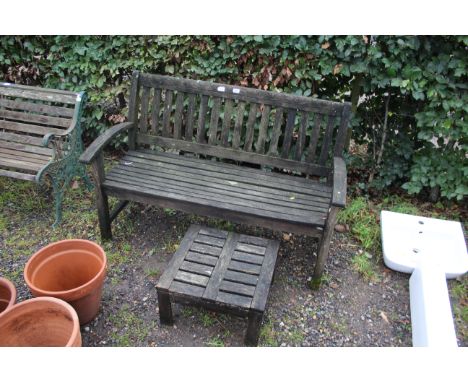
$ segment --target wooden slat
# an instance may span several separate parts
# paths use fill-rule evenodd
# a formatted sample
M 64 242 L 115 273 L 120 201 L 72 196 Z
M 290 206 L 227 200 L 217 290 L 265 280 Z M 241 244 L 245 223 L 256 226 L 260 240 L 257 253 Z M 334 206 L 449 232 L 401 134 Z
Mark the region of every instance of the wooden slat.
M 175 282 L 176 281 L 183 282 L 189 284 L 201 286 L 206 287 L 207 284 L 210 279 L 209 277 L 191 273 L 184 271 L 179 270 L 174 277 Z
M 154 144 L 163 147 L 191 152 L 199 154 L 210 155 L 223 158 L 269 166 L 297 171 L 301 173 L 325 177 L 329 175 L 330 171 L 330 167 L 320 166 L 315 164 L 302 162 L 274 157 L 268 155 L 260 154 L 227 148 L 209 145 L 201 143 L 189 142 L 162 137 L 138 134 L 138 142 L 145 144 Z
M 224 276 L 224 280 L 233 281 L 233 282 L 242 283 L 248 285 L 256 286 L 258 282 L 258 276 L 248 274 L 240 272 L 235 271 L 227 270 Z
M 218 302 L 236 306 L 241 307 L 247 309 L 249 309 L 251 304 L 252 298 L 235 294 L 228 293 L 220 291 L 217 296 L 216 301 Z
M 20 160 L 12 159 L 13 158 L 0 157 L 0 167 L 2 167 L 18 169 L 24 170 L 32 172 L 38 172 L 43 166 L 43 164 L 37 163 L 31 163 Z
M 236 250 L 248 253 L 259 255 L 264 255 L 265 253 L 265 247 L 254 245 L 252 244 L 238 243 L 236 247 Z
M 35 181 L 35 175 L 28 174 L 11 171 L 2 169 L 0 169 L 0 176 L 4 176 L 6 177 L 24 180 L 31 181 Z
M 50 161 L 51 156 L 30 152 L 26 152 L 8 148 L 3 147 L 2 148 L 0 144 L 0 155 L 5 156 L 18 158 L 18 160 L 22 160 L 33 163 L 42 163 L 44 164 Z
M 330 101 L 314 99 L 314 98 L 261 90 L 243 87 L 196 80 L 192 80 L 152 74 L 145 74 L 141 73 L 141 82 L 146 86 L 160 87 L 182 92 L 201 94 L 207 96 L 220 97 L 219 87 L 223 87 L 224 91 L 221 95 L 226 98 L 268 105 L 276 107 L 291 108 L 312 112 L 320 112 L 326 114 L 335 114 L 341 112 L 342 104 Z
M 27 113 L 16 111 L 12 111 L 0 109 L 0 118 L 24 122 L 29 122 L 35 124 L 51 125 L 51 126 L 68 128 L 71 124 L 71 120 L 63 118 L 49 116 L 38 114 Z
M 281 157 L 284 158 L 288 158 L 292 141 L 292 137 L 294 129 L 295 123 L 296 110 L 292 109 L 291 109 L 289 110 L 288 110 L 286 126 L 283 140 L 282 144 L 282 148 Z
M 256 146 L 256 152 L 262 154 L 265 152 L 265 144 L 267 136 L 267 132 L 268 128 L 270 112 L 270 106 L 266 105 L 265 104 L 262 114 L 259 130 L 259 134 Z
M 34 146 L 26 144 L 11 142 L 6 141 L 2 140 L 2 138 L 0 135 L 0 148 L 7 148 L 21 152 L 42 154 L 44 156 L 52 157 L 53 151 L 52 149 L 46 147 L 42 147 Z
M 149 98 L 150 88 L 144 86 L 142 90 L 141 103 L 140 117 L 139 124 L 139 128 L 140 132 L 145 133 L 147 132 L 148 128 L 148 116 Z
M 275 156 L 279 154 L 278 149 L 278 145 L 279 139 L 282 133 L 283 116 L 284 110 L 283 112 L 283 108 L 278 108 L 276 109 L 275 120 L 274 125 L 270 142 L 269 146 L 268 155 L 273 155 Z
M 212 266 L 215 266 L 218 260 L 218 258 L 213 256 L 208 255 L 204 255 L 196 252 L 191 252 L 189 251 L 186 256 L 185 259 L 195 263 Z
M 227 99 L 225 103 L 224 113 L 224 117 L 221 135 L 221 145 L 225 147 L 229 146 L 228 145 L 229 134 L 231 126 L 231 117 L 233 104 L 233 100 Z
M 334 156 L 341 157 L 343 156 L 343 152 L 349 126 L 349 121 L 351 114 L 351 109 L 349 104 L 345 104 L 342 111 L 341 115 L 340 126 L 337 135 L 335 143 Z
M 221 253 L 221 248 L 203 244 L 197 243 L 194 242 L 191 246 L 190 249 L 191 251 L 200 253 L 204 254 L 208 254 L 212 256 L 219 256 Z
M 172 105 L 173 93 L 171 90 L 167 90 L 165 94 L 164 108 L 163 115 L 163 119 L 162 134 L 164 137 L 168 137 L 171 135 L 170 128 L 170 119 L 172 112 Z
M 264 247 L 268 244 L 269 240 L 259 237 L 245 235 L 241 234 L 239 239 L 238 242 L 240 243 L 251 244 Z
M 249 297 L 253 297 L 255 291 L 255 287 L 253 286 L 246 285 L 241 283 L 236 283 L 231 281 L 223 280 L 220 285 L 219 287 L 219 291 L 236 294 L 239 295 L 243 295 Z
M 200 235 L 206 235 L 218 238 L 223 238 L 223 239 L 227 238 L 228 232 L 217 229 L 215 229 L 208 227 L 204 227 L 199 230 Z
M 201 264 L 194 262 L 192 262 L 185 260 L 181 265 L 179 269 L 186 272 L 193 273 L 210 277 L 214 268 L 211 266 Z
M 318 139 L 320 135 L 321 124 L 323 116 L 320 114 L 316 114 L 315 116 L 314 127 L 311 133 L 307 156 L 307 161 L 310 162 L 314 162 L 316 157 L 316 150 L 318 142 Z
M 206 142 L 205 133 L 205 123 L 208 105 L 208 98 L 207 96 L 203 96 L 201 97 L 200 106 L 198 119 L 197 136 L 197 141 L 198 143 L 202 143 Z
M 166 270 L 160 278 L 158 282 L 157 287 L 162 288 L 167 290 L 171 284 L 176 272 L 184 260 L 185 255 L 189 249 L 198 233 L 200 226 L 196 225 L 191 225 L 187 231 L 178 248 L 176 252 L 172 257 L 170 261 L 167 266 Z
M 60 103 L 73 104 L 77 102 L 78 93 L 74 93 L 56 90 L 51 92 L 52 89 L 35 88 L 31 87 L 14 85 L 8 86 L 5 87 L 3 83 L 0 83 L 0 95 L 29 99 Z
M 220 113 L 221 98 L 214 98 L 213 102 L 213 106 L 211 110 L 211 116 L 209 132 L 209 137 L 208 141 L 209 145 L 216 144 L 217 140 L 218 124 Z
M 321 151 L 319 159 L 319 164 L 323 166 L 325 164 L 329 154 L 330 147 L 332 140 L 333 130 L 334 128 L 335 118 L 334 116 L 330 116 L 328 121 L 326 130 L 324 138 L 322 144 Z
M 246 127 L 245 140 L 244 147 L 243 149 L 248 152 L 252 151 L 252 146 L 254 137 L 255 123 L 257 116 L 258 105 L 256 104 L 251 104 L 248 118 Z
M 186 120 L 185 138 L 189 141 L 192 141 L 193 136 L 194 118 L 196 97 L 195 94 L 189 94 L 187 115 Z
M 36 125 L 26 124 L 16 122 L 6 121 L 0 120 L 0 129 L 6 129 L 4 130 L 14 131 L 39 135 L 44 135 L 48 133 L 52 133 L 59 134 L 64 131 L 61 129 L 54 128 Z
M 139 84 L 140 74 L 136 70 L 133 74 L 130 92 L 128 108 L 128 118 L 129 122 L 134 122 L 137 127 L 137 117 L 139 101 Z M 130 149 L 135 149 L 136 133 L 136 127 L 132 127 L 128 133 L 128 144 Z
M 186 295 L 196 297 L 200 297 L 202 296 L 205 289 L 204 287 L 194 285 L 181 282 L 174 280 L 170 286 L 170 292 L 173 293 L 182 295 Z
M 248 264 L 241 262 L 233 260 L 232 259 L 227 269 L 231 270 L 246 273 L 246 274 L 259 275 L 260 273 L 261 267 L 252 264 Z
M 211 300 L 215 300 L 222 282 L 224 274 L 230 262 L 234 247 L 238 238 L 238 234 L 230 232 L 232 233 L 229 233 L 219 258 L 219 260 L 213 270 L 213 272 L 204 292 L 203 297 L 205 299 Z
M 57 106 L 52 106 L 42 103 L 38 103 L 23 101 L 6 99 L 0 98 L 0 106 L 13 110 L 29 111 L 52 116 L 69 118 L 73 117 L 74 113 L 74 108 L 63 107 Z
M 300 128 L 298 134 L 298 138 L 296 143 L 295 160 L 300 161 L 302 157 L 306 140 L 306 135 L 308 123 L 308 117 L 309 117 L 307 112 L 301 112 L 301 119 Z
M 237 150 L 240 146 L 240 142 L 242 130 L 244 115 L 246 104 L 245 102 L 239 102 L 237 107 L 236 120 L 234 128 L 232 143 L 232 148 Z
M 269 290 L 273 276 L 274 271 L 279 247 L 279 242 L 271 240 L 268 244 L 265 255 L 265 259 L 263 263 L 258 283 L 256 287 L 255 293 L 252 301 L 251 308 L 263 312 L 265 309 Z
M 42 144 L 43 138 L 35 137 L 27 135 L 23 135 L 10 132 L 1 132 L 0 130 L 0 140 L 6 141 L 9 142 L 15 142 L 29 145 L 38 146 L 42 146 Z
M 243 252 L 235 251 L 232 257 L 232 258 L 239 261 L 252 264 L 261 265 L 263 262 L 263 256 L 255 255 Z
M 152 102 L 151 124 L 152 129 L 151 129 L 153 133 L 157 134 L 159 130 L 159 120 L 160 116 L 161 100 L 161 89 L 154 88 L 154 94 Z
M 181 128 L 183 109 L 184 94 L 180 92 L 178 92 L 176 99 L 176 106 L 174 120 L 174 139 L 180 139 L 181 137 Z
M 212 246 L 220 247 L 221 249 L 224 245 L 226 239 L 222 239 L 206 235 L 202 235 L 200 234 L 196 237 L 195 242 Z

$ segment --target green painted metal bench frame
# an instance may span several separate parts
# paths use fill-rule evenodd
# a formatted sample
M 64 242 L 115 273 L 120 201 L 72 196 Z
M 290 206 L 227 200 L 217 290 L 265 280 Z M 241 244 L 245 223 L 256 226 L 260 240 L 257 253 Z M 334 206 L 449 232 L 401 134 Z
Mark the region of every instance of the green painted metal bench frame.
M 78 159 L 83 150 L 81 123 L 81 119 L 86 96 L 85 92 L 75 92 L 13 84 L 9 83 L 0 83 L 0 176 L 35 182 L 40 185 L 45 184 L 47 178 L 52 184 L 55 203 L 55 219 L 54 226 L 60 223 L 62 218 L 62 202 L 65 190 L 73 178 L 77 176 L 84 178 L 89 188 L 93 186 L 86 175 L 85 166 L 80 163 Z
M 313 284 L 319 285 L 326 261 L 337 212 L 346 203 L 346 168 L 343 155 L 350 115 L 350 104 L 333 102 L 311 98 L 229 85 L 134 72 L 129 99 L 129 121 L 110 128 L 90 145 L 79 160 L 91 165 L 96 185 L 97 208 L 102 239 L 111 239 L 111 223 L 130 200 L 272 229 L 314 236 L 320 239 Z M 118 134 L 128 133 L 129 153 L 106 174 L 103 163 L 103 150 Z M 121 200 L 112 212 L 109 211 L 108 196 L 114 196 Z

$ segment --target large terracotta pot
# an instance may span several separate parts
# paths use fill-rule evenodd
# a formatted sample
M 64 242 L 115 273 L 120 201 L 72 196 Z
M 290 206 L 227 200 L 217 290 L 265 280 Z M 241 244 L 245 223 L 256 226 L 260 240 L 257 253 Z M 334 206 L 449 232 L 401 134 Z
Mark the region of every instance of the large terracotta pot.
M 70 303 L 77 312 L 81 325 L 90 321 L 97 315 L 100 306 L 102 287 L 106 271 L 107 260 L 104 250 L 98 245 L 90 241 L 77 239 L 59 241 L 49 245 L 36 252 L 29 260 L 25 266 L 24 275 L 26 283 L 34 296 L 50 296 L 59 298 Z
M 9 308 L 15 303 L 17 294 L 15 286 L 8 279 L 0 277 L 0 315 Z
M 0 346 L 60 346 L 77 347 L 81 346 L 81 336 L 78 317 L 75 310 L 67 303 L 59 299 L 50 297 L 37 297 L 14 305 L 2 314 L 0 318 Z

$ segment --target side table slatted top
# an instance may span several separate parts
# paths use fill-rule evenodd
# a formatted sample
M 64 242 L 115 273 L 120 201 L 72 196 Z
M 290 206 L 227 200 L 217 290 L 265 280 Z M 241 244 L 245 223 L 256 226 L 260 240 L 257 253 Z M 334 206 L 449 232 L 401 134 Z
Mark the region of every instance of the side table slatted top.
M 168 324 L 172 323 L 171 301 L 200 305 L 212 310 L 222 311 L 242 316 L 249 316 L 249 323 L 246 339 L 246 344 L 257 344 L 259 327 L 266 305 L 270 286 L 272 281 L 279 245 L 277 241 L 204 227 L 197 225 L 192 225 L 188 230 L 179 247 L 159 281 L 157 286 L 161 321 Z

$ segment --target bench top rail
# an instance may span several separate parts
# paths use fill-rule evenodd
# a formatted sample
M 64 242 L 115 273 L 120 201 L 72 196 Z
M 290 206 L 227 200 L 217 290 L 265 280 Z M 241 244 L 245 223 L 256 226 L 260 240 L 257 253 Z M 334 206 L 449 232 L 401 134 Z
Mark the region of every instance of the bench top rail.
M 134 73 L 132 89 L 137 93 L 131 97 L 129 119 L 137 123 L 138 129 L 136 137 L 138 144 L 147 147 L 152 145 L 238 161 L 281 168 L 318 176 L 328 176 L 332 164 L 333 156 L 342 156 L 350 117 L 350 104 L 322 100 L 306 97 L 223 84 L 140 73 Z

